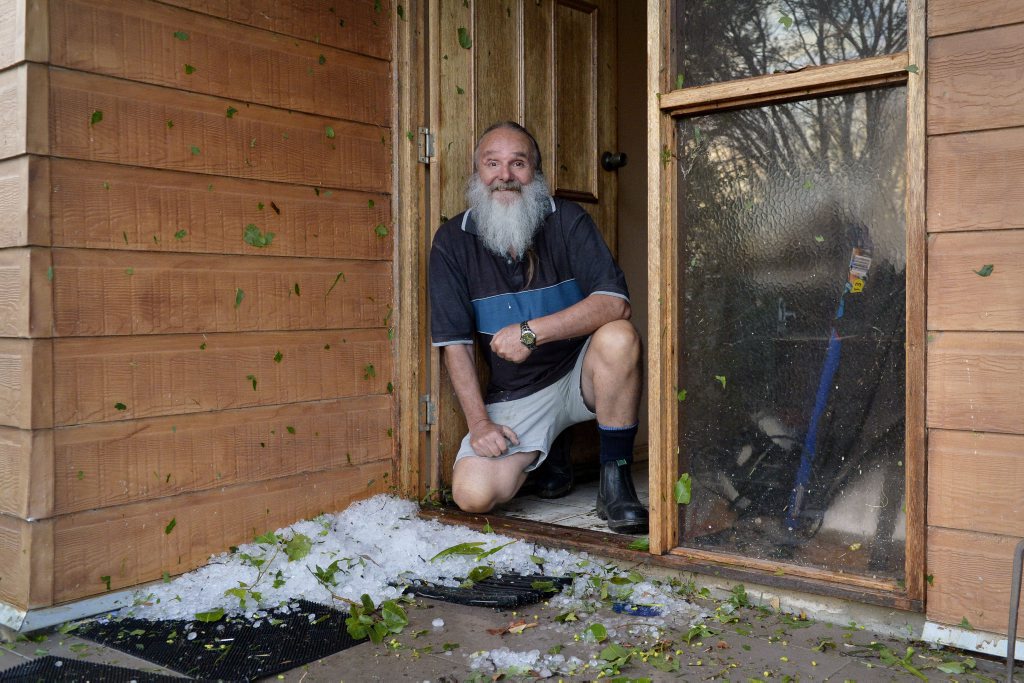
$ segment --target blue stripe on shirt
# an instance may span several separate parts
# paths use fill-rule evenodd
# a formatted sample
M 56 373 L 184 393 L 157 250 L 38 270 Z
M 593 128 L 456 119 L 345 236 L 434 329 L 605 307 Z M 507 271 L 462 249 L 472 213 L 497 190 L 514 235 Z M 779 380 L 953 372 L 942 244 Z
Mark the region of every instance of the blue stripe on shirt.
M 555 313 L 569 307 L 583 299 L 582 293 L 574 278 L 545 288 L 497 295 L 471 301 L 476 315 L 478 331 L 483 334 L 494 335 L 505 326 Z

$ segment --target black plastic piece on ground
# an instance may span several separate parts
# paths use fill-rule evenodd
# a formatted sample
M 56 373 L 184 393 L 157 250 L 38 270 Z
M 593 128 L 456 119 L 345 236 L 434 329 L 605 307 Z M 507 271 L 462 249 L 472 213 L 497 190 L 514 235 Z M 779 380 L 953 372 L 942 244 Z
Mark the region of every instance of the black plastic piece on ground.
M 560 591 L 571 582 L 571 578 L 533 575 L 506 574 L 489 577 L 467 588 L 442 586 L 426 583 L 413 584 L 406 590 L 420 597 L 440 600 L 470 606 L 478 606 L 502 609 L 515 608 L 537 603 Z M 550 582 L 551 589 L 534 586 Z
M 78 627 L 76 634 L 192 677 L 206 680 L 247 681 L 289 670 L 359 644 L 348 635 L 345 620 L 348 615 L 323 605 L 299 600 L 299 609 L 288 613 L 271 613 L 275 626 L 266 617 L 258 628 L 250 620 L 225 618 L 209 623 L 180 620 L 155 621 L 127 618 L 118 621 L 94 622 Z M 196 633 L 196 637 L 188 640 L 189 633 Z
M 121 667 L 48 655 L 0 672 L 0 681 L 7 683 L 19 682 L 34 683 L 41 681 L 53 682 L 66 681 L 89 681 L 93 683 L 128 683 L 132 681 L 139 683 L 179 683 L 183 679 L 160 674 L 149 673 Z

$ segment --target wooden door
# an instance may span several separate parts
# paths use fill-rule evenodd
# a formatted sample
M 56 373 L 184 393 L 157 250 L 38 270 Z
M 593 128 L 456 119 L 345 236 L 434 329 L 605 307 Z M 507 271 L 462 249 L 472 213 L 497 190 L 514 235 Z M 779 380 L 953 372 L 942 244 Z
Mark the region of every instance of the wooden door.
M 602 153 L 615 150 L 615 109 L 615 0 L 432 0 L 430 22 L 430 126 L 435 135 L 435 157 L 430 167 L 431 232 L 465 209 L 464 188 L 472 172 L 472 151 L 479 133 L 494 121 L 513 120 L 522 123 L 535 135 L 541 148 L 544 172 L 555 196 L 573 199 L 591 213 L 612 251 L 616 252 L 616 175 L 601 168 Z M 436 403 L 437 422 L 432 427 L 428 456 L 432 486 L 449 483 L 454 457 L 467 428 L 436 349 L 430 355 L 431 394 Z

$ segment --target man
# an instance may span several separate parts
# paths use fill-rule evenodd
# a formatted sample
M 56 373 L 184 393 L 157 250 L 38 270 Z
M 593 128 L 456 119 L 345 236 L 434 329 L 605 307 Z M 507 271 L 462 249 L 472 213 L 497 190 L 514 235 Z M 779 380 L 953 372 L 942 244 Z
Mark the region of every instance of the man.
M 443 347 L 443 356 L 470 431 L 458 451 L 453 476 L 453 498 L 464 511 L 482 513 L 513 498 L 530 471 L 540 466 L 551 450 L 552 441 L 566 426 L 596 418 L 599 428 L 601 471 L 596 511 L 614 532 L 646 533 L 649 514 L 637 498 L 630 473 L 641 385 L 640 338 L 629 320 L 631 311 L 624 278 L 588 214 L 574 203 L 552 198 L 541 170 L 541 155 L 536 141 L 526 129 L 509 121 L 490 126 L 479 139 L 474 154 L 474 172 L 466 193 L 470 209 L 445 223 L 436 234 L 430 258 L 432 344 Z M 474 337 L 479 339 L 492 374 L 485 398 L 481 392 L 474 361 Z M 557 464 L 563 471 L 572 466 L 565 462 Z M 566 459 L 566 449 L 556 449 Z

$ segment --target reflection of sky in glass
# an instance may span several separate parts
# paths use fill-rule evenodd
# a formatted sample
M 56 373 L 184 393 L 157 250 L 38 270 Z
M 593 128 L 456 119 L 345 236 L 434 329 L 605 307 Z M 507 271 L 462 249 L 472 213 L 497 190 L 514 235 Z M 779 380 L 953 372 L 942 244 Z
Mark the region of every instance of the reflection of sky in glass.
M 683 86 L 693 86 L 764 74 L 790 71 L 804 67 L 895 53 L 906 49 L 906 0 L 682 0 L 677 4 L 674 26 L 678 60 L 674 82 L 682 75 Z

